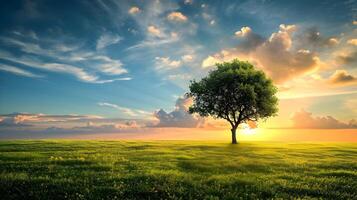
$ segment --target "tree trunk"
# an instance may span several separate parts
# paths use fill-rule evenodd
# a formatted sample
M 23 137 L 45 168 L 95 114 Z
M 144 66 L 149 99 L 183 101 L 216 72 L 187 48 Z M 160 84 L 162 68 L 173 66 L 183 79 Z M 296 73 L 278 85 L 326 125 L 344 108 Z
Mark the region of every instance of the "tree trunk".
M 232 134 L 232 144 L 237 144 L 236 133 L 236 128 L 232 128 L 231 130 Z

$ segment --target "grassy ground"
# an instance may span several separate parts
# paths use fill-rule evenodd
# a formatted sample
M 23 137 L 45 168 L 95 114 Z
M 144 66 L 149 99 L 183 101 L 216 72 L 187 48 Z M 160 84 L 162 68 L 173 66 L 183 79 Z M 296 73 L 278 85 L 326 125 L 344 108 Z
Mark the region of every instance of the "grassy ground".
M 1 199 L 157 199 L 221 199 L 312 198 L 335 199 L 357 199 L 357 144 L 308 144 L 262 143 L 258 142 L 233 145 L 221 143 L 164 141 L 158 142 L 128 141 L 79 141 L 46 140 L 42 141 L 0 141 L 0 189 Z

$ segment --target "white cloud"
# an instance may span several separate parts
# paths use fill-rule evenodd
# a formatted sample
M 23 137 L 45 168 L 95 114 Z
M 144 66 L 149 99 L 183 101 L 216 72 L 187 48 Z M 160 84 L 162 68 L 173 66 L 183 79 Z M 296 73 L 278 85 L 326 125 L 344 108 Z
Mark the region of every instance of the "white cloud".
M 98 80 L 98 77 L 89 73 L 85 71 L 81 68 L 66 64 L 56 63 L 45 63 L 39 62 L 34 61 L 29 58 L 24 58 L 26 59 L 18 60 L 16 59 L 11 61 L 16 62 L 17 62 L 27 66 L 44 70 L 48 71 L 64 73 L 68 74 L 72 74 L 80 80 L 86 82 L 94 82 Z
M 25 42 L 12 38 L 0 37 L 6 44 L 18 46 L 25 55 L 21 56 L 16 56 L 4 51 L 1 52 L 3 59 L 22 64 L 35 68 L 48 71 L 70 74 L 75 76 L 80 81 L 91 83 L 107 83 L 119 80 L 128 80 L 128 77 L 113 78 L 108 80 L 102 80 L 98 74 L 98 73 L 102 73 L 113 76 L 127 73 L 127 70 L 123 67 L 123 63 L 117 59 L 113 59 L 101 53 L 91 51 L 79 50 L 79 45 L 74 44 L 70 45 L 66 45 L 61 41 L 56 41 L 40 39 L 36 42 L 46 41 L 45 48 L 38 44 L 27 42 Z M 98 47 L 102 48 L 118 40 L 117 36 L 108 36 L 103 35 L 98 41 Z M 33 54 L 46 57 L 51 59 L 51 61 L 45 62 L 37 58 Z M 78 66 L 88 66 L 86 69 Z M 109 41 L 108 38 L 114 39 Z
M 179 22 L 183 22 L 187 21 L 188 18 L 180 12 L 170 12 L 172 13 L 168 14 L 167 19 L 171 21 Z
M 96 83 L 101 84 L 106 83 L 110 83 L 116 81 L 128 81 L 133 79 L 130 77 L 124 77 L 122 78 L 109 79 L 103 80 L 98 80 L 93 83 Z
M 187 55 L 183 55 L 181 58 L 183 62 L 192 62 L 194 60 L 194 56 L 189 54 L 185 54 Z
M 113 108 L 127 115 L 132 117 L 136 117 L 142 115 L 146 115 L 150 114 L 150 113 L 143 110 L 135 109 L 128 108 L 120 106 L 115 104 L 104 102 L 99 102 L 98 105 L 101 106 Z
M 71 65 L 59 63 L 46 63 L 34 60 L 33 59 L 28 57 L 16 58 L 6 57 L 6 59 L 16 63 L 19 63 L 27 66 L 30 67 L 39 69 L 53 72 L 57 72 L 61 73 L 70 74 L 74 76 L 79 80 L 84 82 L 93 83 L 97 83 L 101 84 L 103 83 L 107 83 L 119 80 L 130 80 L 130 78 L 119 78 L 106 80 L 102 80 L 97 76 L 88 72 L 81 68 Z
M 99 78 L 94 75 L 88 73 L 81 68 L 80 68 L 70 65 L 58 63 L 44 63 L 39 68 L 45 69 L 51 71 L 66 73 L 72 74 L 74 75 L 80 80 L 87 82 L 93 82 L 97 80 Z M 41 64 L 35 64 L 31 66 L 38 66 Z
M 197 25 L 189 20 L 186 16 L 182 13 L 177 12 L 180 8 L 179 2 L 175 1 L 145 1 L 145 9 L 140 16 L 135 16 L 133 18 L 138 26 L 137 29 L 144 33 L 145 33 L 145 38 L 132 46 L 128 47 L 126 50 L 140 50 L 145 48 L 146 51 L 145 54 L 153 53 L 155 51 L 162 50 L 156 48 L 167 47 L 170 51 L 172 48 L 168 45 L 173 43 L 177 44 L 176 49 L 180 49 L 182 45 L 186 45 L 186 41 L 179 44 L 175 43 L 183 38 L 190 37 L 197 32 Z M 175 26 L 172 24 L 173 20 L 178 22 L 185 21 L 185 23 L 178 26 Z M 134 54 L 142 54 L 143 52 L 135 51 Z M 183 25 L 185 26 L 184 28 L 180 27 Z
M 205 10 L 201 15 L 204 20 L 211 26 L 215 25 L 216 21 L 216 19 L 215 15 L 210 12 L 207 11 L 209 10 Z
M 119 60 L 114 60 L 106 56 L 92 56 L 94 57 L 90 57 L 89 59 L 102 61 L 99 64 L 99 69 L 100 71 L 109 75 L 118 75 L 123 74 L 128 72 L 123 66 L 122 62 Z
M 170 35 L 170 37 L 164 36 L 162 37 L 164 38 L 156 39 L 151 39 L 145 40 L 139 43 L 128 48 L 127 49 L 127 50 L 131 50 L 148 47 L 156 47 L 161 45 L 168 44 L 178 41 L 179 37 L 178 36 L 175 32 L 172 32 Z
M 179 79 L 186 80 L 190 79 L 193 77 L 189 74 L 174 74 L 172 75 L 168 75 L 167 79 L 168 78 L 170 80 L 175 80 Z
M 60 44 L 56 44 L 55 46 L 54 44 L 54 49 L 60 52 L 71 52 L 76 50 L 80 47 L 77 45 L 70 45 Z
M 216 63 L 219 63 L 223 61 L 223 60 L 220 59 L 215 56 L 209 56 L 203 60 L 202 63 L 202 67 L 205 68 L 211 67 L 215 66 Z
M 101 35 L 97 41 L 96 49 L 97 47 L 97 49 L 101 49 L 106 47 L 117 43 L 123 39 L 123 38 L 118 35 L 110 33 L 103 33 L 105 34 Z
M 43 76 L 39 75 L 38 75 L 26 70 L 24 70 L 20 68 L 16 67 L 3 64 L 0 64 L 0 70 L 15 74 L 21 76 L 29 77 L 34 78 L 39 78 Z
M 124 113 L 130 116 L 137 116 L 137 114 L 131 109 L 125 107 L 117 106 L 119 105 L 103 102 L 99 102 L 98 104 L 99 106 L 103 106 L 113 108 L 119 110 L 119 111 Z
M 122 63 L 119 61 L 117 61 L 113 63 L 108 63 L 102 64 L 100 65 L 101 69 L 102 72 L 112 75 L 117 75 L 122 74 L 127 72 L 127 70 L 122 68 Z
M 193 115 L 189 114 L 188 112 L 188 108 L 192 103 L 192 99 L 190 98 L 183 98 L 179 97 L 176 102 L 175 109 L 171 112 L 167 112 L 162 109 L 159 110 L 154 113 L 154 117 L 158 120 L 158 123 L 154 125 L 157 127 L 189 127 L 193 128 L 194 127 L 198 127 L 203 124 L 204 120 L 203 118 Z
M 11 38 L 5 37 L 0 37 L 0 38 L 4 43 L 16 46 L 20 48 L 20 50 L 26 53 L 40 55 L 49 56 L 54 56 L 55 52 L 52 50 L 43 49 L 39 44 L 37 44 L 29 42 L 23 42 L 19 40 Z
M 183 63 L 190 63 L 194 61 L 194 55 L 192 54 L 186 54 L 182 56 L 181 55 L 181 59 L 174 60 L 169 57 L 155 57 L 155 61 L 156 67 L 157 70 L 162 69 L 166 70 L 173 69 L 180 67 Z
M 119 60 L 117 59 L 113 59 L 107 56 L 103 55 L 98 55 L 92 52 L 79 52 L 75 53 L 72 53 L 70 57 L 68 59 L 72 61 L 76 61 L 89 62 L 88 64 L 92 66 L 93 64 L 97 67 L 94 69 L 98 70 L 103 73 L 110 75 L 120 75 L 129 72 L 123 67 L 123 63 Z
M 179 67 L 181 65 L 181 61 L 179 60 L 172 60 L 168 57 L 157 57 L 155 58 L 156 62 L 156 69 L 173 69 Z

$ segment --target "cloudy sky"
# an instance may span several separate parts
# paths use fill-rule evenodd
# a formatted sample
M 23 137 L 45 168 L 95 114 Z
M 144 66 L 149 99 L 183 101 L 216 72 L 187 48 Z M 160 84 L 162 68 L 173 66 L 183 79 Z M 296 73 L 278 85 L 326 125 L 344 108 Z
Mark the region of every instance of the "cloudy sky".
M 323 129 L 338 135 L 357 131 L 357 2 L 353 0 L 298 1 L 272 0 L 204 1 L 195 0 L 167 1 L 163 0 L 137 1 L 98 0 L 92 1 L 43 1 L 18 0 L 3 2 L 0 8 L 0 138 L 48 136 L 61 135 L 72 136 L 80 134 L 127 134 L 146 135 L 150 132 L 156 133 L 164 129 L 171 133 L 189 129 L 199 132 L 227 128 L 224 122 L 192 116 L 185 112 L 192 101 L 181 97 L 188 89 L 189 80 L 198 80 L 214 68 L 215 63 L 234 59 L 247 60 L 268 74 L 279 88 L 279 116 L 258 124 L 259 132 L 264 133 L 263 129 Z

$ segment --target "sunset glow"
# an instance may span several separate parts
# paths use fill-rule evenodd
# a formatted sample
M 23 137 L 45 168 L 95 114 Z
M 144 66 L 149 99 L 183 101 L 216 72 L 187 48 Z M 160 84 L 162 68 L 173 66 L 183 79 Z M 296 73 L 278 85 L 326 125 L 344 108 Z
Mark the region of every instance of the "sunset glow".
M 271 78 L 278 89 L 279 109 L 277 116 L 257 122 L 256 128 L 246 124 L 239 126 L 238 140 L 357 141 L 357 42 L 356 1 L 272 1 L 198 1 L 96 1 L 88 2 L 76 1 L 68 3 L 25 0 L 9 2 L 1 6 L 0 35 L 0 139 L 19 138 L 76 138 L 127 139 L 230 140 L 230 125 L 225 121 L 188 113 L 192 100 L 184 96 L 188 91 L 189 80 L 199 80 L 207 75 L 209 71 L 215 69 L 215 64 L 237 59 L 248 61 Z
M 138 200 L 163 199 L 171 200 L 196 199 L 357 199 L 357 0 L 44 0 L 3 0 L 0 7 L 0 199 Z

